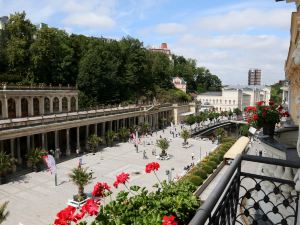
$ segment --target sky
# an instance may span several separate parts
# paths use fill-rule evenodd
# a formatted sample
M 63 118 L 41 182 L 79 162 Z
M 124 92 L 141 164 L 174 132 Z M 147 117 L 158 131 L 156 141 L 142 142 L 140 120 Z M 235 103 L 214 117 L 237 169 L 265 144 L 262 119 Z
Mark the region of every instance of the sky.
M 296 10 L 295 3 L 277 2 L 273 0 L 0 0 L 0 16 L 8 15 L 15 12 L 25 11 L 29 19 L 34 23 L 45 23 L 52 27 L 63 29 L 70 33 L 81 34 L 92 36 L 120 39 L 125 36 L 129 36 L 140 39 L 146 47 L 158 47 L 162 42 L 166 42 L 172 53 L 197 60 L 197 65 L 206 67 L 214 74 L 218 75 L 224 84 L 247 84 L 247 75 L 249 68 L 260 68 L 262 72 L 262 84 L 272 84 L 284 78 L 284 63 L 287 56 L 290 39 L 290 24 L 291 12 Z

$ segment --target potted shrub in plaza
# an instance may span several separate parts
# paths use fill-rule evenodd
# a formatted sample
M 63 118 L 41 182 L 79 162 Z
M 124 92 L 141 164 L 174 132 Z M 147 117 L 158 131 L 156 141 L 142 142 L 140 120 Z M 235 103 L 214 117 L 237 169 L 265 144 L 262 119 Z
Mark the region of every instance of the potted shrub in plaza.
M 95 134 L 93 134 L 89 136 L 88 140 L 88 144 L 90 149 L 93 153 L 97 152 L 97 150 L 98 144 L 102 142 L 102 139 Z
M 92 177 L 92 173 L 87 172 L 87 168 L 83 168 L 79 166 L 79 167 L 74 168 L 70 174 L 69 175 L 69 176 L 74 184 L 77 185 L 78 189 L 78 194 L 73 196 L 73 199 L 77 202 L 81 202 L 87 198 L 86 194 L 84 192 L 84 187 L 91 182 Z
M 34 172 L 37 172 L 41 170 L 41 164 L 43 156 L 47 154 L 44 150 L 42 150 L 39 148 L 35 148 L 31 150 L 30 151 L 27 155 L 28 165 L 31 166 L 31 167 Z
M 284 110 L 282 106 L 277 106 L 275 105 L 273 100 L 269 99 L 269 105 L 267 105 L 262 101 L 256 103 L 256 106 L 249 106 L 245 109 L 248 118 L 247 121 L 250 125 L 258 129 L 263 128 L 263 133 L 264 135 L 268 135 L 273 138 L 276 123 L 280 122 L 281 117 L 288 117 L 289 113 L 288 112 Z
M 126 142 L 126 140 L 129 136 L 129 134 L 130 134 L 128 129 L 125 127 L 123 127 L 119 129 L 118 134 L 121 141 Z
M 166 138 L 162 138 L 158 140 L 157 141 L 157 148 L 158 146 L 161 150 L 161 152 L 160 156 L 162 157 L 167 156 L 167 153 L 166 152 L 169 147 L 169 142 Z
M 10 155 L 9 155 L 2 151 L 0 151 L 0 184 L 2 184 L 6 183 L 7 179 L 7 174 L 10 169 L 11 171 L 12 165 L 12 164 L 11 160 Z
M 181 137 L 184 139 L 184 143 L 182 144 L 186 145 L 187 143 L 188 138 L 190 138 L 190 134 L 187 130 L 183 130 L 181 133 Z
M 113 141 L 116 136 L 116 133 L 112 130 L 108 130 L 106 134 L 107 144 L 107 145 L 112 147 L 113 145 Z

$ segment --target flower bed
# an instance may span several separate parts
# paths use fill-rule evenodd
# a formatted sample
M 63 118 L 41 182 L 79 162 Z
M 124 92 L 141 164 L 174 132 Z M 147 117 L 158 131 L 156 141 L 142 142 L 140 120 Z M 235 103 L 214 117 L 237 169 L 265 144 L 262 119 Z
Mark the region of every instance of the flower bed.
M 213 172 L 223 160 L 224 155 L 234 143 L 235 141 L 234 139 L 226 138 L 221 145 L 217 147 L 214 151 L 204 158 L 189 171 L 180 181 L 189 182 L 190 182 L 196 186 L 196 188 L 203 184 L 204 182 Z

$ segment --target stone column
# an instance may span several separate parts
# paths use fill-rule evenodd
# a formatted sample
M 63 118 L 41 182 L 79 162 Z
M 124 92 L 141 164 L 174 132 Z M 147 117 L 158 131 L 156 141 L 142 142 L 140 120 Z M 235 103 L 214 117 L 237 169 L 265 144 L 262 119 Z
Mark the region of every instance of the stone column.
M 27 153 L 30 152 L 31 148 L 30 136 L 27 136 Z
M 98 131 L 97 127 L 98 129 L 97 122 L 94 126 L 94 132 L 97 137 L 98 135 Z
M 87 151 L 89 146 L 88 145 L 89 131 L 89 125 L 86 125 L 86 137 L 85 141 L 86 147 L 86 151 Z
M 11 140 L 10 138 L 10 143 L 11 157 L 14 157 L 16 155 L 14 154 L 15 148 L 15 140 L 13 137 Z
M 60 154 L 58 153 L 60 153 L 59 144 L 59 132 L 57 129 L 55 132 L 55 158 L 58 159 L 59 159 Z
M 2 117 L 6 119 L 7 117 L 8 119 L 8 98 L 7 100 L 6 95 L 4 99 L 3 98 L 2 113 Z
M 71 152 L 70 147 L 70 129 L 68 129 L 70 128 L 66 129 L 66 155 L 69 156 L 70 156 Z
M 16 116 L 17 118 L 22 116 L 21 107 L 21 98 L 19 97 L 15 99 L 16 103 Z
M 134 125 L 136 125 L 136 117 L 134 117 Z
M 80 127 L 77 127 L 76 129 L 77 143 L 77 148 L 80 152 Z
M 62 97 L 57 98 L 59 99 L 59 112 L 62 112 Z
M 71 112 L 71 98 L 69 97 L 67 97 L 68 103 L 68 112 Z
M 125 120 L 127 119 L 124 118 L 122 123 L 122 127 L 126 127 L 126 121 Z
M 50 113 L 53 113 L 53 97 L 49 97 L 50 107 Z
M 22 162 L 21 154 L 20 143 L 20 138 L 17 138 L 17 154 L 18 164 L 21 164 Z
M 76 101 L 76 111 L 78 111 L 78 96 L 75 97 Z
M 33 98 L 31 97 L 29 97 L 27 98 L 28 102 L 28 114 L 29 116 L 33 116 L 34 115 L 33 104 Z
M 40 115 L 44 115 L 44 97 L 40 97 L 39 100 L 39 107 Z
M 116 129 L 118 132 L 119 128 L 119 122 L 120 122 L 118 118 L 116 121 Z

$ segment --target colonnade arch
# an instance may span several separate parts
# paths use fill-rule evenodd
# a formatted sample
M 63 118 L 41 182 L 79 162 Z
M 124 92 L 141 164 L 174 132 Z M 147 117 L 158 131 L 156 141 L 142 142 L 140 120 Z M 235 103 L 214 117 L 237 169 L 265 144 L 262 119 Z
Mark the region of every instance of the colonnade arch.
M 67 112 L 68 110 L 68 101 L 67 97 L 63 97 L 62 100 L 62 110 L 63 112 Z
M 16 103 L 14 99 L 13 98 L 9 98 L 8 101 L 8 118 L 16 118 Z
M 50 112 L 50 99 L 47 97 L 45 97 L 44 102 L 44 110 L 45 114 L 49 114 Z
M 26 98 L 22 98 L 21 101 L 21 116 L 23 117 L 27 117 L 28 115 L 28 100 Z
M 35 116 L 40 115 L 39 100 L 37 97 L 34 97 L 33 100 L 33 115 Z
M 55 113 L 59 112 L 59 101 L 58 97 L 54 97 L 53 102 L 53 112 Z

